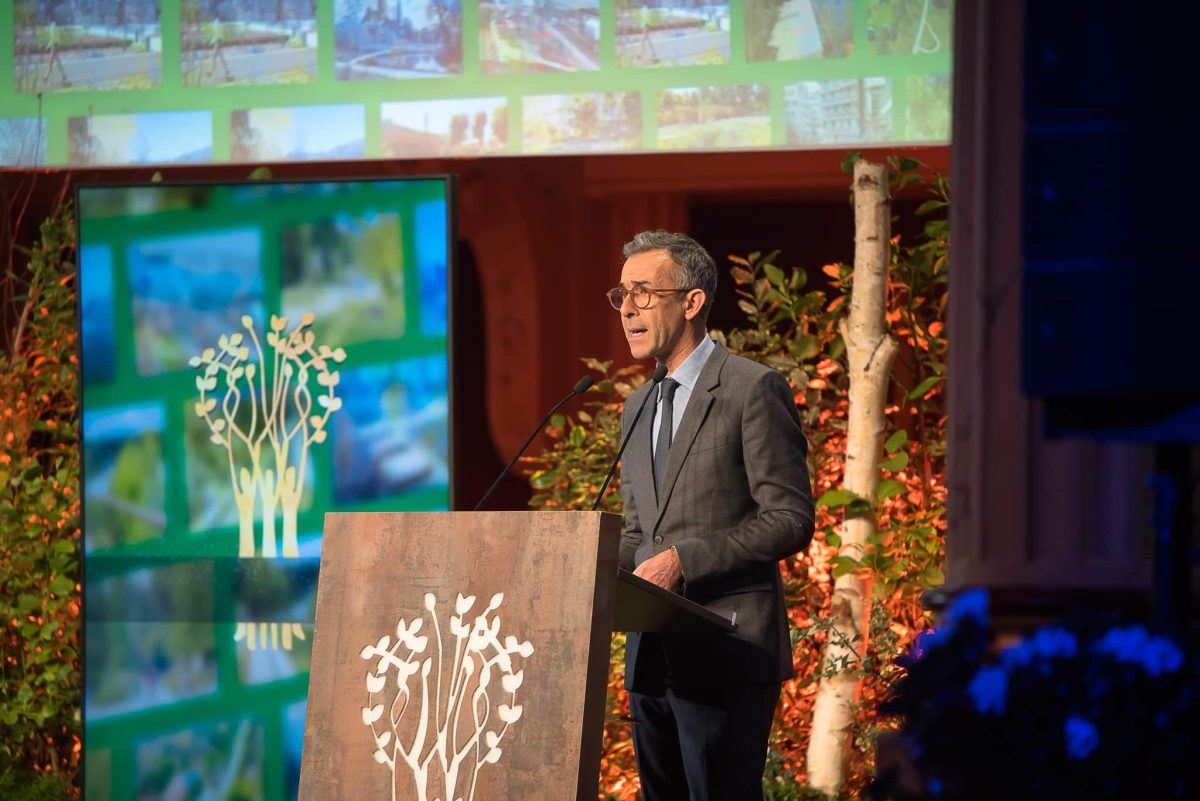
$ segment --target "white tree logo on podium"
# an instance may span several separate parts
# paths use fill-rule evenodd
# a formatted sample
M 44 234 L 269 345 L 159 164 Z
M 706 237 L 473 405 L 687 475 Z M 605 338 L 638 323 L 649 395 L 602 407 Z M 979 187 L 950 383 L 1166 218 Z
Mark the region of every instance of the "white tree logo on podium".
M 203 372 L 195 378 L 200 397 L 193 408 L 197 416 L 205 420 L 211 432 L 210 441 L 227 451 L 231 485 L 239 517 L 239 558 L 255 556 L 254 517 L 256 499 L 262 502 L 262 557 L 277 557 L 275 522 L 277 511 L 282 513 L 282 557 L 298 557 L 297 514 L 303 489 L 309 447 L 326 441 L 328 417 L 342 407 L 342 398 L 335 396 L 340 374 L 329 365 L 345 361 L 345 351 L 322 345 L 314 349 L 313 313 L 305 313 L 297 326 L 288 333 L 286 317 L 272 315 L 266 341 L 271 353 L 264 353 L 248 314 L 241 321 L 253 346 L 257 361 L 250 361 L 251 352 L 241 332 L 220 336 L 217 349 L 208 348 L 188 362 Z M 244 430 L 237 418 L 244 403 L 249 407 L 250 421 Z M 314 395 L 309 385 L 312 375 L 323 390 Z M 219 375 L 223 376 L 224 389 L 219 401 L 216 395 Z
M 514 665 L 514 657 L 528 658 L 534 651 L 533 644 L 510 635 L 500 638 L 500 618 L 497 612 L 503 600 L 503 593 L 494 594 L 486 608 L 468 624 L 465 620 L 477 598 L 458 594 L 446 637 L 439 623 L 434 593 L 424 595 L 424 605 L 432 625 L 436 652 L 429 650 L 429 636 L 420 634 L 425 616 L 398 620 L 395 640 L 388 634 L 359 652 L 364 660 L 378 660 L 374 671 L 366 673 L 367 704 L 361 709 L 363 723 L 371 729 L 375 744 L 374 759 L 391 770 L 391 799 L 397 799 L 398 784 L 411 775 L 420 801 L 473 801 L 479 773 L 484 765 L 497 763 L 503 754 L 502 741 L 522 715 L 523 707 L 515 702 L 525 674 Z

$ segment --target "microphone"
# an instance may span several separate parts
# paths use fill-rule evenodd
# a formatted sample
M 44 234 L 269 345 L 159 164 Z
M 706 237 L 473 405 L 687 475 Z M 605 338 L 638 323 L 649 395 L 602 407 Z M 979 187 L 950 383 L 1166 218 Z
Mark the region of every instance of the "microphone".
M 576 382 L 571 391 L 550 409 L 542 420 L 534 429 L 521 447 L 504 468 L 476 505 L 472 511 L 479 511 L 484 504 L 491 496 L 503 478 L 509 471 L 517 460 L 547 423 L 552 415 L 569 400 L 577 394 L 585 392 L 594 382 L 594 378 L 590 375 L 586 375 Z
M 625 449 L 650 397 L 656 394 L 654 390 L 647 393 L 637 411 L 628 431 L 626 432 L 617 454 L 611 465 L 591 508 L 591 511 L 596 511 L 602 500 L 605 492 Z M 667 369 L 665 365 L 658 364 L 650 376 L 651 383 L 656 386 L 666 377 Z

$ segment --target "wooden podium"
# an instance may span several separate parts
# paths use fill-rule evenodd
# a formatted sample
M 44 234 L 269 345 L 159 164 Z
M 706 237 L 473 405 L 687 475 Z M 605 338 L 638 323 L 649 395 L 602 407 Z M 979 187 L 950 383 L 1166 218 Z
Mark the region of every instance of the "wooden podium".
M 596 800 L 611 631 L 732 632 L 731 622 L 685 599 L 617 569 L 621 518 L 602 512 L 330 513 L 326 518 L 317 601 L 299 794 L 299 801 L 497 801 L 535 799 L 592 801 Z

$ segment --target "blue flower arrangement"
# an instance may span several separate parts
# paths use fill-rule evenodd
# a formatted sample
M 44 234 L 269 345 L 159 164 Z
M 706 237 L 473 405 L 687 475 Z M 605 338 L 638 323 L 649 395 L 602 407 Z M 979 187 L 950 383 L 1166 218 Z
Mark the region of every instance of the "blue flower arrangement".
M 974 588 L 959 594 L 944 614 L 938 627 L 919 636 L 912 652 L 901 662 L 907 670 L 881 708 L 883 714 L 900 716 L 900 734 L 925 788 L 919 795 L 896 776 L 881 772 L 870 790 L 874 799 L 944 799 L 950 801 L 1105 799 L 1200 799 L 1200 671 L 1175 640 L 1153 634 L 1141 625 L 1101 625 L 1090 619 L 1044 626 L 1015 643 L 998 649 L 989 620 L 987 592 Z

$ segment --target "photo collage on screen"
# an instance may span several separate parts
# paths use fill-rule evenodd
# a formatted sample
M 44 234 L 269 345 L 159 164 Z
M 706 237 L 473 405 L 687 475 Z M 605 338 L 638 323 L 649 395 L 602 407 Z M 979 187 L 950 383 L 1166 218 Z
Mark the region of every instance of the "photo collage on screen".
M 83 388 L 83 483 L 85 570 L 85 759 L 88 798 L 233 797 L 274 801 L 296 798 L 323 523 L 327 511 L 420 511 L 449 509 L 448 184 L 443 178 L 365 181 L 83 187 L 80 191 L 80 286 Z
M 0 165 L 98 165 L 404 158 L 776 148 L 831 148 L 849 145 L 944 144 L 950 137 L 950 79 L 953 0 L 612 0 L 419 0 L 124 0 L 120 3 L 80 3 L 67 0 L 13 0 L 13 73 L 0 87 Z M 56 103 L 40 104 L 49 92 Z

